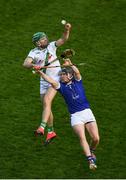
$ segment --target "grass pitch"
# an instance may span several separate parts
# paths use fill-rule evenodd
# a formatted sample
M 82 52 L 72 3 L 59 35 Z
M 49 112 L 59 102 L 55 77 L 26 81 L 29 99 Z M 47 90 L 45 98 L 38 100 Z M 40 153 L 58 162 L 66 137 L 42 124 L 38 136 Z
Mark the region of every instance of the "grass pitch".
M 125 28 L 126 30 L 126 4 L 125 0 L 71 0 L 67 1 L 35 0 L 14 0 L 7 1 L 1 0 L 0 6 L 1 12 L 0 20 L 1 24 L 0 29 L 0 43 L 1 47 L 0 56 L 0 71 L 1 69 L 0 80 L 1 84 L 0 89 L 0 162 L 0 179 L 21 179 L 25 178 L 30 179 L 66 178 L 75 179 L 89 179 L 98 178 L 96 179 L 106 178 L 113 179 L 126 178 L 126 159 L 125 152 L 126 146 L 125 141 L 126 133 L 125 129 L 126 123 L 125 119 L 126 115 L 125 110 L 126 95 L 125 91 L 126 87 L 125 83 L 126 75 L 125 51 L 126 43 Z M 80 68 L 83 78 L 88 98 L 98 123 L 101 139 L 99 147 L 97 148 L 98 168 L 94 173 L 89 170 L 81 149 L 77 138 L 70 127 L 69 118 L 65 104 L 61 96 L 58 93 L 53 103 L 53 110 L 55 117 L 55 127 L 58 137 L 46 148 L 41 145 L 42 138 L 36 139 L 33 135 L 33 131 L 39 125 L 41 118 L 41 105 L 39 97 L 39 78 L 35 76 L 29 71 L 23 68 L 22 64 L 32 46 L 31 39 L 32 34 L 38 31 L 42 31 L 46 32 L 50 40 L 56 40 L 62 35 L 63 27 L 60 22 L 63 18 L 67 20 L 73 25 L 69 41 L 65 45 L 58 49 L 58 55 L 66 48 L 73 48 L 76 53 L 73 59 L 74 64 L 84 62 L 88 65 Z

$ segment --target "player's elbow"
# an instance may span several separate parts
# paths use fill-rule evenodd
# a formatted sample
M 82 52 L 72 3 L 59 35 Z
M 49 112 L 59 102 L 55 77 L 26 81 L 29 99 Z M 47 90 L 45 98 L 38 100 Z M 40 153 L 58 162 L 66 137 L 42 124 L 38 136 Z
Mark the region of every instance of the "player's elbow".
M 61 46 L 65 43 L 65 39 L 61 38 L 63 39 L 60 39 L 60 41 L 57 41 L 56 44 L 57 47 Z
M 69 38 L 70 37 L 66 36 L 64 38 L 63 36 L 62 43 L 65 43 Z
M 27 63 L 25 62 L 21 65 L 26 68 L 27 68 Z
M 23 67 L 27 68 L 31 68 L 32 67 L 32 63 L 29 63 L 25 61 L 22 65 L 23 65 Z
M 25 61 L 22 65 L 23 67 L 27 66 L 25 64 Z
M 53 88 L 56 89 L 57 89 L 58 83 L 54 81 L 51 83 Z

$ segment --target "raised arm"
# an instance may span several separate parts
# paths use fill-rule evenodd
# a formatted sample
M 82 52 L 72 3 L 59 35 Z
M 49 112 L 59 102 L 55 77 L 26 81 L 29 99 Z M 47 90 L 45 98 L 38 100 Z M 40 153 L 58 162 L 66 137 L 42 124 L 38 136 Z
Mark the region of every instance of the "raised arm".
M 68 40 L 71 28 L 71 24 L 70 23 L 66 23 L 64 27 L 65 29 L 63 34 L 61 38 L 56 41 L 56 46 L 58 47 L 62 45 Z
M 76 80 L 81 80 L 81 75 L 79 69 L 74 65 L 71 66 L 74 72 L 74 76 Z
M 76 80 L 81 80 L 81 75 L 79 69 L 73 64 L 72 63 L 70 59 L 65 59 L 64 62 L 63 66 L 69 66 L 73 69 L 74 73 L 74 76 Z

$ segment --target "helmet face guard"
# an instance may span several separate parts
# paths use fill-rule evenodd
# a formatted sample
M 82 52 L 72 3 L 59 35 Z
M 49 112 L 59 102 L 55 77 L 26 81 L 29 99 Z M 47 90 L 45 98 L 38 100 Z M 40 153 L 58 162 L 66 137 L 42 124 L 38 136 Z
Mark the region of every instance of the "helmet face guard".
M 33 44 L 37 45 L 36 44 L 36 42 L 37 42 L 42 38 L 47 38 L 47 35 L 43 32 L 38 32 L 34 34 L 33 33 L 32 40 Z
M 74 72 L 72 68 L 70 67 L 65 67 L 67 68 L 62 68 L 62 71 L 61 69 L 60 74 L 65 73 L 70 81 L 71 79 L 72 81 L 74 74 Z

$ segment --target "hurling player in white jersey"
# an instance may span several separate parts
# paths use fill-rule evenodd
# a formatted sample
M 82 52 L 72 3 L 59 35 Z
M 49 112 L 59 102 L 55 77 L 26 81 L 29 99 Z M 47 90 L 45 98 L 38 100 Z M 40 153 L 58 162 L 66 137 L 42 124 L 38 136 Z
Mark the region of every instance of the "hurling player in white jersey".
M 33 43 L 36 47 L 30 51 L 28 55 L 23 64 L 24 67 L 29 68 L 33 68 L 37 70 L 41 69 L 41 66 L 47 66 L 51 65 L 59 66 L 60 64 L 59 59 L 58 61 L 56 53 L 57 47 L 58 47 L 62 45 L 68 40 L 71 28 L 71 24 L 70 23 L 66 23 L 64 26 L 64 31 L 62 37 L 55 41 L 49 42 L 47 35 L 43 32 L 38 32 L 33 35 L 32 40 Z M 46 139 L 46 143 L 49 143 L 52 139 L 56 137 L 56 133 L 54 132 L 53 123 L 53 114 L 51 108 L 52 102 L 55 96 L 57 91 L 53 88 L 51 87 L 50 83 L 49 83 L 42 78 L 40 80 L 40 93 L 43 107 L 42 118 L 41 123 L 37 130 L 35 131 L 35 135 L 44 135 L 44 131 L 46 126 L 48 126 L 48 131 Z M 60 67 L 58 68 L 47 68 L 45 73 L 50 77 L 51 77 L 57 81 L 59 81 L 59 75 Z
M 80 73 L 78 69 L 75 65 L 74 66 L 69 59 L 65 60 L 65 66 L 72 66 L 63 68 L 62 69 L 60 73 L 60 82 L 58 82 L 46 75 L 45 73 L 38 71 L 39 74 L 56 89 L 61 93 L 67 105 L 71 118 L 71 125 L 74 131 L 79 138 L 84 154 L 85 156 L 86 154 L 86 160 L 87 158 L 89 164 L 89 168 L 94 170 L 97 168 L 96 161 L 96 157 L 94 153 L 94 152 L 96 148 L 99 143 L 99 134 L 97 125 L 96 120 L 90 108 L 90 105 L 86 97 L 85 92 Z M 89 147 L 89 145 L 85 134 L 85 130 L 86 128 L 91 138 L 91 143 Z

